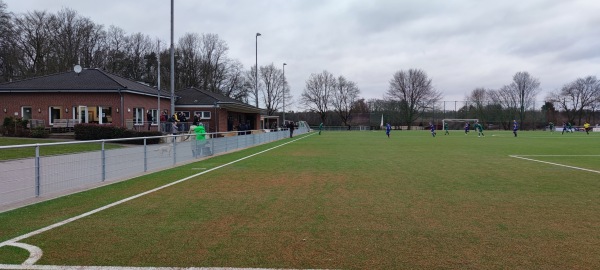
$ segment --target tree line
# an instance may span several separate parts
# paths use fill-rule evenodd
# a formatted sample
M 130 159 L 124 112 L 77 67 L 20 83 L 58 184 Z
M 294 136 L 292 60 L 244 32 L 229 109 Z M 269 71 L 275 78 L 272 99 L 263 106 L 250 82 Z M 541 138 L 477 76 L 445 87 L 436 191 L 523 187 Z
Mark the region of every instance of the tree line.
M 4 1 L 0 0 L 0 83 L 69 71 L 77 64 L 87 68 L 98 68 L 123 77 L 162 89 L 168 88 L 170 81 L 170 51 L 165 42 L 160 45 L 160 41 L 142 33 L 127 33 L 121 28 L 113 25 L 106 27 L 80 15 L 74 10 L 65 8 L 55 13 L 43 11 L 32 11 L 21 14 L 10 13 Z M 175 51 L 175 89 L 180 90 L 191 87 L 198 88 L 221 94 L 246 103 L 255 98 L 255 84 L 259 87 L 263 102 L 269 115 L 281 109 L 284 98 L 291 98 L 287 84 L 284 80 L 282 70 L 272 65 L 260 66 L 257 78 L 254 76 L 255 68 L 245 69 L 240 61 L 228 56 L 229 45 L 216 34 L 210 33 L 186 33 L 176 42 Z M 161 79 L 157 78 L 159 68 Z
M 168 48 L 160 45 L 160 41 L 142 33 L 129 34 L 117 26 L 104 27 L 68 8 L 64 8 L 55 14 L 44 11 L 33 11 L 22 14 L 9 13 L 6 4 L 0 0 L 0 83 L 68 71 L 76 64 L 92 68 L 98 68 L 129 79 L 165 89 L 170 81 L 170 53 Z M 284 103 L 291 107 L 293 99 L 281 68 L 272 64 L 247 69 L 240 61 L 228 56 L 229 45 L 215 33 L 185 33 L 175 44 L 175 90 L 194 87 L 221 94 L 249 104 L 259 97 L 268 115 L 274 115 L 282 112 Z M 316 114 L 320 122 L 350 125 L 356 113 L 385 112 L 393 116 L 389 119 L 393 124 L 410 126 L 440 105 L 443 93 L 433 87 L 433 81 L 424 70 L 417 69 L 398 70 L 393 74 L 384 98 L 365 101 L 360 95 L 360 89 L 356 83 L 342 75 L 336 76 L 327 71 L 310 75 L 299 98 L 299 106 L 307 112 Z M 525 122 L 527 113 L 533 109 L 535 99 L 541 90 L 539 80 L 525 71 L 515 73 L 510 83 L 497 89 L 475 88 L 465 97 L 469 105 L 461 109 L 480 119 L 491 119 L 504 123 L 517 119 L 521 123 Z M 596 77 L 590 75 L 567 83 L 562 87 L 549 95 L 541 109 L 545 111 L 547 120 L 557 122 L 561 119 L 577 124 L 592 120 L 600 104 L 600 83 Z

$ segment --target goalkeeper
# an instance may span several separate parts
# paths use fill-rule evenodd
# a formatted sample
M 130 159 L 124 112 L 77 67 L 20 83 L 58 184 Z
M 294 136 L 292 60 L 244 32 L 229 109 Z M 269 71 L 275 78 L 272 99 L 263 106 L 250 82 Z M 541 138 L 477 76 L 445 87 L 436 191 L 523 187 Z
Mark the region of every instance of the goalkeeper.
M 478 137 L 484 136 L 483 130 L 483 126 L 477 121 L 476 120 L 475 126 L 474 126 L 478 133 Z

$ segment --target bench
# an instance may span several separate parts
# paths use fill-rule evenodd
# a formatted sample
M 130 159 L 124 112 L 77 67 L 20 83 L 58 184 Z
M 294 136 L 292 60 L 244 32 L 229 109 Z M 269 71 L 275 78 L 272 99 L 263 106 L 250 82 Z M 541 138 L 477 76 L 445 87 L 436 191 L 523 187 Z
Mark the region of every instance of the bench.
M 55 119 L 53 123 L 53 125 L 51 129 L 53 131 L 62 132 L 66 132 L 73 131 L 75 125 L 79 123 L 79 119 Z
M 45 121 L 40 119 L 30 119 L 28 123 L 28 127 L 31 129 L 33 129 L 40 126 L 45 128 Z

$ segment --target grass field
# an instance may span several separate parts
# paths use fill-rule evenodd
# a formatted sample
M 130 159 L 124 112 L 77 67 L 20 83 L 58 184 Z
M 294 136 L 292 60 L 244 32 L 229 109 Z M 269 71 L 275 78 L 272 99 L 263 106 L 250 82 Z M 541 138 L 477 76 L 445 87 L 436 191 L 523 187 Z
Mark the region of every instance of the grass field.
M 0 243 L 108 204 L 286 143 L 281 146 L 47 231 L 19 241 L 41 248 L 44 253 L 37 265 L 295 268 L 378 269 L 452 268 L 475 269 L 600 269 L 600 134 L 523 132 L 515 139 L 510 132 L 487 132 L 483 138 L 457 131 L 446 137 L 440 131 L 435 139 L 426 131 L 393 131 L 390 140 L 381 132 L 325 132 L 321 135 L 309 134 L 220 156 L 126 181 L 0 214 Z M 0 264 L 21 264 L 29 255 L 26 250 L 4 245 L 0 250 Z
M 40 155 L 45 156 L 92 151 L 97 151 L 101 148 L 100 143 L 82 143 L 80 144 L 74 144 L 50 146 L 45 146 L 40 149 Z M 35 147 L 26 147 L 28 148 L 6 149 L 0 149 L 0 160 L 7 160 L 25 158 L 35 157 Z M 24 138 L 4 137 L 0 137 L 0 146 L 20 145 L 27 144 L 65 142 L 62 140 L 42 139 Z M 113 149 L 121 147 L 120 145 L 109 143 L 105 143 L 105 149 Z

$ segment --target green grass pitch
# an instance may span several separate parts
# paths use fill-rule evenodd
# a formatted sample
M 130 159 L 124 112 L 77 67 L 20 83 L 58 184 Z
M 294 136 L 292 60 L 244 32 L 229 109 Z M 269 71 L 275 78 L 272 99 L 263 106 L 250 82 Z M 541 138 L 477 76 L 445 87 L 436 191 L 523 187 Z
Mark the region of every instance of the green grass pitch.
M 298 140 L 271 150 L 20 241 L 41 248 L 44 253 L 38 265 L 284 268 L 389 269 L 442 268 L 480 269 L 599 269 L 600 264 L 600 133 L 578 133 L 568 134 L 521 131 L 516 139 L 511 132 L 487 131 L 485 137 L 478 138 L 475 132 L 452 131 L 449 136 L 439 131 L 434 139 L 428 131 L 392 131 L 389 140 L 382 131 L 312 133 L 228 154 L 0 214 L 0 242 L 4 241 L 114 202 L 293 140 Z M 28 253 L 13 247 L 0 247 L 0 264 L 16 264 L 27 260 Z

